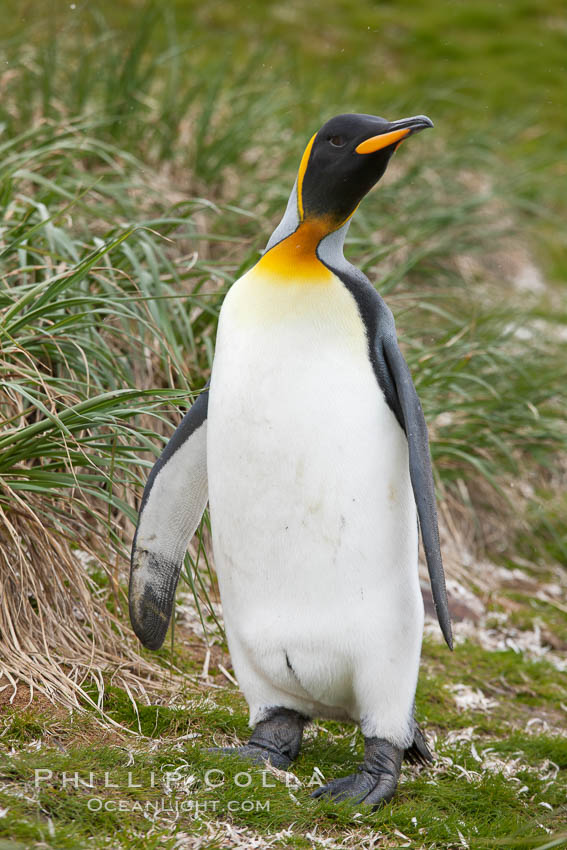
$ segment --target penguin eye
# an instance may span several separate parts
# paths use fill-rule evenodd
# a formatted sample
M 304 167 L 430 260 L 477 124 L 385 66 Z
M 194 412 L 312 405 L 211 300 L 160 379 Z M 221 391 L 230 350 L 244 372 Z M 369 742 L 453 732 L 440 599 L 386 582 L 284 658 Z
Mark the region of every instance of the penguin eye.
M 344 146 L 346 140 L 342 135 L 338 135 L 328 137 L 328 140 L 332 146 L 336 147 L 340 147 Z

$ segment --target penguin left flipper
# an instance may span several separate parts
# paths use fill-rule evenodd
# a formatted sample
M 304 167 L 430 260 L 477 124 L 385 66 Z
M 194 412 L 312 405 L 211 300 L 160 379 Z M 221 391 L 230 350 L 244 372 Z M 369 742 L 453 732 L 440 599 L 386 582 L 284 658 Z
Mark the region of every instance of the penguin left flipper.
M 135 537 L 132 548 L 129 590 L 129 607 L 131 623 L 138 638 L 149 649 L 159 649 L 164 640 L 173 608 L 176 587 L 187 546 L 200 521 L 206 505 L 208 496 L 206 453 L 206 424 L 208 408 L 208 384 L 175 431 L 152 470 L 144 490 Z
M 387 374 L 395 390 L 397 414 L 408 439 L 410 476 L 417 509 L 435 608 L 441 629 L 449 648 L 453 648 L 452 632 L 440 546 L 434 486 L 427 427 L 420 402 L 407 364 L 398 346 L 394 330 L 377 339 L 377 359 L 385 365 Z

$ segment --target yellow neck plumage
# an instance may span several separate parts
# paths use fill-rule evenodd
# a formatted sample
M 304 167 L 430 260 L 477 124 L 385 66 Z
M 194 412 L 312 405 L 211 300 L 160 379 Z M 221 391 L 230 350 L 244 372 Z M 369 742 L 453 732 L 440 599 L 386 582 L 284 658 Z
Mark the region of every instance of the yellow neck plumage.
M 282 282 L 296 283 L 303 280 L 327 282 L 332 276 L 328 269 L 318 258 L 316 252 L 317 247 L 322 238 L 330 232 L 329 224 L 323 220 L 308 220 L 300 223 L 296 231 L 276 245 L 264 255 L 256 266 L 257 270 L 279 279 Z

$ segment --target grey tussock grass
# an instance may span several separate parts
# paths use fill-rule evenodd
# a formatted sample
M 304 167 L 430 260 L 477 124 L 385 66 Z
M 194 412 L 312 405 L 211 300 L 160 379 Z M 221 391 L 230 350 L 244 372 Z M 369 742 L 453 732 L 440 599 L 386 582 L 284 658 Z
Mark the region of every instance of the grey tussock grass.
M 431 430 L 448 570 L 522 633 L 538 621 L 551 648 L 564 646 L 567 624 L 561 599 L 538 586 L 551 587 L 567 559 L 564 486 L 565 428 L 564 235 L 556 222 L 564 209 L 558 164 L 561 86 L 555 67 L 561 54 L 556 4 L 519 3 L 514 16 L 487 2 L 450 11 L 439 1 L 428 9 L 360 6 L 355 11 L 337 3 L 324 23 L 314 4 L 290 5 L 287 18 L 270 4 L 249 6 L 244 36 L 229 4 L 122 7 L 45 13 L 35 8 L 25 27 L 10 24 L 3 47 L 0 155 L 0 418 L 0 594 L 1 697 L 7 702 L 19 682 L 75 711 L 21 707 L 21 696 L 2 713 L 0 833 L 24 846 L 230 846 L 281 846 L 552 847 L 564 840 L 565 754 L 561 728 L 566 691 L 565 672 L 511 650 L 493 652 L 467 641 L 451 656 L 427 640 L 417 706 L 441 757 L 433 773 L 407 771 L 397 799 L 380 813 L 359 817 L 347 806 L 309 803 L 306 788 L 315 766 L 331 777 L 355 766 L 352 730 L 332 723 L 313 728 L 295 771 L 304 787 L 265 789 L 254 776 L 253 795 L 233 787 L 240 764 L 228 764 L 218 807 L 201 818 L 145 817 L 139 811 L 88 813 L 88 788 L 62 790 L 57 779 L 35 793 L 32 769 L 92 770 L 126 771 L 129 760 L 147 772 L 186 760 L 195 781 L 179 788 L 181 799 L 211 800 L 202 773 L 217 766 L 205 745 L 247 736 L 245 703 L 221 672 L 229 664 L 214 616 L 218 608 L 206 523 L 188 558 L 185 580 L 209 633 L 210 654 L 180 618 L 170 644 L 156 656 L 139 649 L 128 630 L 125 596 L 127 550 L 146 472 L 187 405 L 209 377 L 219 305 L 231 281 L 253 263 L 284 206 L 305 139 L 332 111 L 430 112 L 438 125 L 428 144 L 403 148 L 385 180 L 357 213 L 348 240 L 347 255 L 369 274 L 392 307 Z M 447 683 L 482 690 L 497 703 L 491 711 L 457 707 Z M 532 78 L 509 99 L 519 55 L 541 56 L 534 32 L 547 44 L 548 62 L 531 61 Z M 508 590 L 492 582 L 495 565 L 523 569 L 534 585 Z M 226 813 L 229 800 L 250 795 L 271 809 Z M 142 789 L 126 792 L 131 802 L 155 795 L 144 779 Z M 542 721 L 541 734 L 526 725 L 533 716 Z M 103 713 L 112 734 L 92 721 Z

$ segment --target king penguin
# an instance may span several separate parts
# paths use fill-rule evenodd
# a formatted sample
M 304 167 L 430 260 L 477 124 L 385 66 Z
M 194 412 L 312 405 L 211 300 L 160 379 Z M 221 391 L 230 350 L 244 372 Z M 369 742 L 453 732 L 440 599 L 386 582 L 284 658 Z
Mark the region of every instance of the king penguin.
M 304 726 L 312 718 L 331 718 L 359 723 L 364 739 L 364 760 L 355 773 L 329 782 L 314 793 L 376 806 L 393 798 L 403 759 L 425 763 L 432 757 L 413 715 L 421 647 L 424 611 L 418 576 L 418 534 L 420 529 L 439 623 L 448 646 L 453 644 L 441 555 L 427 426 L 409 370 L 398 345 L 392 313 L 367 278 L 343 257 L 343 243 L 352 215 L 363 198 L 382 176 L 400 142 L 433 124 L 425 115 L 394 121 L 366 114 L 343 114 L 330 119 L 308 142 L 285 213 L 258 262 L 231 286 L 221 308 L 211 380 L 184 418 L 152 470 L 143 495 L 132 554 L 129 594 L 131 622 L 144 646 L 159 649 L 166 634 L 184 554 L 209 500 L 214 556 L 229 648 L 236 676 L 250 708 L 251 737 L 246 745 L 221 750 L 286 769 L 299 753 Z

